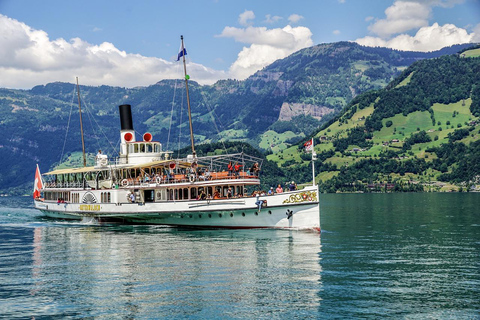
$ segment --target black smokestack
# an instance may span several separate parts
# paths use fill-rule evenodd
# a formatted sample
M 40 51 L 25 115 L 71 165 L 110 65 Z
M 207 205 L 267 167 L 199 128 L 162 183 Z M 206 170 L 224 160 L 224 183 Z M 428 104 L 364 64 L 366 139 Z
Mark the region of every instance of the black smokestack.
M 134 130 L 133 127 L 132 117 L 131 110 L 131 105 L 127 104 L 125 104 L 119 106 L 120 118 L 121 126 L 121 130 Z

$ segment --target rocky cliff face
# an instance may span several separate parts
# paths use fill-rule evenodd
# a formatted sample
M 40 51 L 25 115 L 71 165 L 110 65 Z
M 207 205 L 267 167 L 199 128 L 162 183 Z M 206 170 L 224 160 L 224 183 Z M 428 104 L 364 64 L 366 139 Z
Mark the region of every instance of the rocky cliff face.
M 308 115 L 318 120 L 320 120 L 326 115 L 334 112 L 334 110 L 327 107 L 301 103 L 290 103 L 284 102 L 281 107 L 280 113 L 278 121 L 288 121 L 297 116 L 302 115 Z

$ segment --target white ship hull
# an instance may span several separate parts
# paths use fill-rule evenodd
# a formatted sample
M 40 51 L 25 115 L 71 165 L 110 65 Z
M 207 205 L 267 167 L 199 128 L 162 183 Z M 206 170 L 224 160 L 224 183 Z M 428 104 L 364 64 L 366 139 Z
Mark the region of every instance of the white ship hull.
M 35 207 L 43 212 L 46 216 L 65 219 L 81 219 L 85 217 L 92 217 L 104 220 L 119 220 L 125 222 L 211 228 L 273 228 L 306 229 L 320 230 L 320 223 L 317 187 L 308 187 L 299 191 L 287 192 L 269 196 L 261 196 L 259 200 L 266 201 L 260 210 L 256 204 L 256 197 L 209 200 L 195 200 L 131 203 L 126 202 L 100 203 L 62 203 L 35 201 Z M 102 190 L 84 191 L 94 195 L 95 199 L 100 199 L 95 195 Z M 119 193 L 117 198 L 123 199 L 122 190 L 110 190 Z

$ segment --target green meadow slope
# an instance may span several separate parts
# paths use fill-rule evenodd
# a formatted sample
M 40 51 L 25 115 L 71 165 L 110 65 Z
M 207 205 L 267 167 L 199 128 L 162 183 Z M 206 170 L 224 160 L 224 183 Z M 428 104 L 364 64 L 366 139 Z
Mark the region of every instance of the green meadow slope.
M 336 117 L 314 134 L 316 152 L 319 158 L 316 163 L 318 169 L 316 179 L 324 192 L 342 191 L 357 192 L 380 191 L 473 191 L 480 183 L 480 61 L 478 48 L 455 55 L 420 61 L 414 64 L 382 90 L 368 92 L 357 97 Z M 301 150 L 304 144 L 300 143 L 277 153 L 269 155 L 268 159 L 274 161 L 286 171 L 303 172 L 304 179 L 308 179 L 310 156 Z

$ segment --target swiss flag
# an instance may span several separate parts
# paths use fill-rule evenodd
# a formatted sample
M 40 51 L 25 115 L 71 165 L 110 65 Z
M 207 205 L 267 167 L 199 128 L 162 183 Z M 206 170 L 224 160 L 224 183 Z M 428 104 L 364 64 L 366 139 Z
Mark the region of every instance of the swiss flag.
M 313 138 L 308 141 L 304 143 L 304 147 L 305 151 L 310 151 L 312 150 L 313 142 Z
M 39 168 L 37 163 L 34 186 L 33 198 L 35 199 L 40 198 L 41 192 L 40 190 L 43 189 L 43 185 Z

